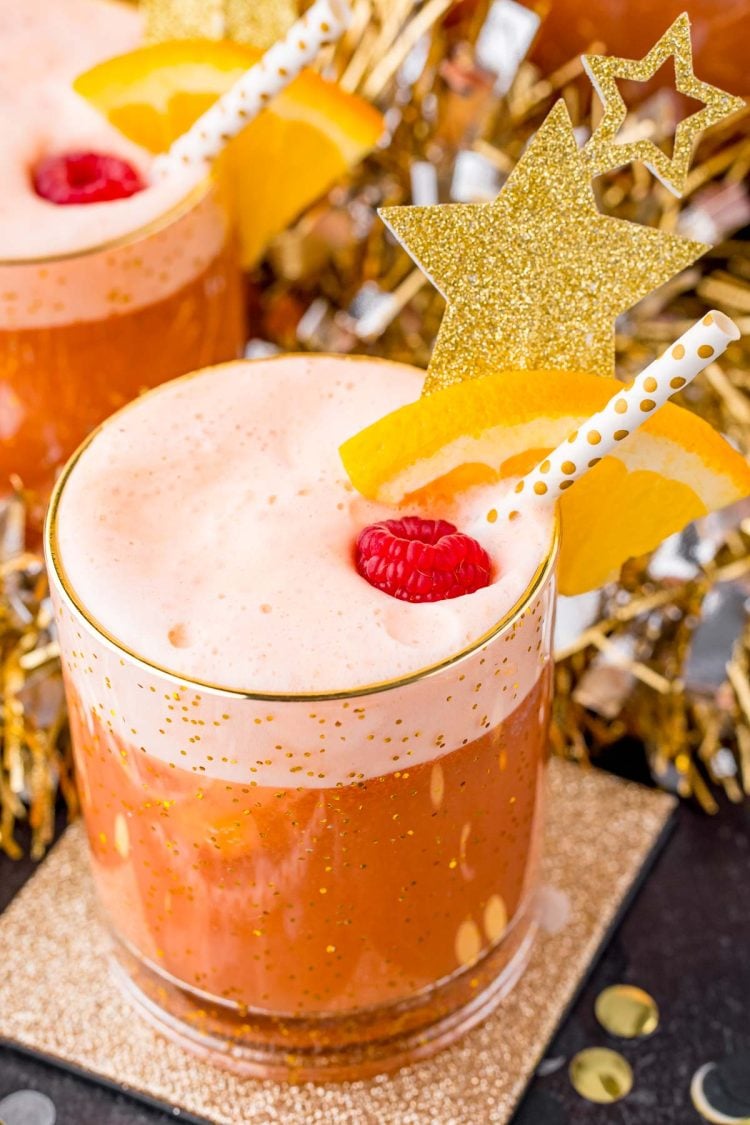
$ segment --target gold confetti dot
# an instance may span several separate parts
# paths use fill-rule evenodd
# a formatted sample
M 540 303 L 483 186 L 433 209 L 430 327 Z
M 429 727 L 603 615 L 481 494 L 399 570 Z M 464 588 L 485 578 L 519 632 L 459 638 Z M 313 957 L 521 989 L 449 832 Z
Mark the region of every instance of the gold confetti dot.
M 587 434 L 587 439 L 588 443 L 592 445 L 598 445 L 601 441 L 601 435 L 597 430 L 593 430 Z
M 700 358 L 710 358 L 714 353 L 714 349 L 709 345 L 703 345 L 698 346 L 697 353 Z
M 504 902 L 499 893 L 491 896 L 485 907 L 484 914 L 484 929 L 489 941 L 495 941 L 500 938 L 505 931 L 508 921 L 507 910 Z
M 576 482 L 572 480 L 564 480 L 559 484 L 559 489 L 562 491 L 566 490 L 571 487 Z
M 620 441 L 627 437 L 629 433 L 629 431 L 625 429 L 619 429 L 614 432 L 614 437 L 616 441 Z
M 643 412 L 649 412 L 655 408 L 656 404 L 654 400 L 650 399 L 643 399 L 640 404 L 640 410 Z
M 493 524 L 497 521 L 498 517 L 498 512 L 495 508 L 489 510 L 487 514 L 486 519 L 488 523 Z
M 543 473 L 549 472 L 550 468 L 550 459 L 545 459 L 539 467 L 539 471 Z
M 658 385 L 657 381 L 654 377 L 650 376 L 644 380 L 643 389 L 647 392 L 652 393 L 657 389 Z
M 566 474 L 572 474 L 576 472 L 576 466 L 571 460 L 567 460 L 561 463 L 561 468 L 562 472 Z
M 670 382 L 670 386 L 674 389 L 679 389 L 686 384 L 686 379 L 678 376 L 671 379 Z
M 598 457 L 591 459 L 588 463 L 588 467 L 591 468 L 595 467 L 603 458 Z
M 455 952 L 457 960 L 461 965 L 468 965 L 476 960 L 481 950 L 481 936 L 478 928 L 474 922 L 470 919 L 462 922 L 457 931 L 455 942 Z
M 569 1077 L 574 1088 L 583 1099 L 599 1104 L 609 1104 L 620 1100 L 629 1093 L 633 1085 L 633 1072 L 627 1060 L 617 1052 L 609 1049 L 596 1047 L 584 1049 L 574 1056 L 569 1066 Z
M 544 495 L 548 490 L 547 486 L 544 482 L 538 481 L 534 485 L 534 492 L 538 495 Z
M 525 484 L 524 479 L 517 482 L 514 490 L 516 493 L 520 493 L 524 490 Z
M 712 313 L 708 313 L 703 319 L 702 323 L 706 326 L 710 326 L 714 323 L 714 319 Z
M 611 1034 L 628 1039 L 651 1035 L 659 1025 L 659 1011 L 656 1003 L 648 993 L 638 987 L 622 984 L 618 984 L 607 988 L 600 993 L 595 1002 L 595 1014 L 602 1027 Z
M 626 413 L 628 409 L 628 405 L 627 400 L 623 399 L 618 399 L 615 404 L 614 408 L 616 412 L 621 414 Z
M 682 344 L 678 344 L 673 347 L 671 354 L 674 359 L 679 360 L 683 359 L 685 355 L 685 349 Z

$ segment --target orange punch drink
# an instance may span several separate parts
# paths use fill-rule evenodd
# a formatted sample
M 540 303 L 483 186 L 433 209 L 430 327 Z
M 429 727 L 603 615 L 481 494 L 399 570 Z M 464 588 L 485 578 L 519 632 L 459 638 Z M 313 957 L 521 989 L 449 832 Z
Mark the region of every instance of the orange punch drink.
M 370 358 L 289 357 L 212 368 L 155 389 L 105 423 L 70 462 L 52 499 L 47 544 L 81 793 L 97 888 L 113 937 L 118 978 L 140 1011 L 178 1041 L 241 1072 L 294 1079 L 358 1077 L 426 1056 L 483 1017 L 518 978 L 533 944 L 550 692 L 550 658 L 557 535 L 554 515 L 531 511 L 508 533 L 488 526 L 478 541 L 461 534 L 487 502 L 481 483 L 433 506 L 427 522 L 355 493 L 337 448 L 361 428 L 419 397 L 423 372 Z
M 128 141 L 71 87 L 76 74 L 108 54 L 134 46 L 141 31 L 136 9 L 108 0 L 68 0 L 62 5 L 32 0 L 20 5 L 0 6 L 1 47 L 0 102 L 3 119 L 0 170 L 0 497 L 17 475 L 36 498 L 38 519 L 58 469 L 93 426 L 144 389 L 197 366 L 238 356 L 244 343 L 241 282 L 233 236 L 223 196 L 214 180 L 186 173 L 160 185 L 149 185 L 150 154 Z
M 518 501 L 535 463 L 543 476 L 595 414 L 623 390 L 619 381 L 580 372 L 501 372 L 420 395 L 424 373 L 405 365 L 359 357 L 291 356 L 214 367 L 157 388 L 104 424 L 69 463 L 52 500 L 46 539 L 81 794 L 96 883 L 113 936 L 118 978 L 139 1010 L 175 1039 L 244 1073 L 287 1078 L 355 1078 L 428 1056 L 488 1013 L 517 979 L 529 955 L 536 923 L 556 572 L 564 592 L 580 592 L 606 580 L 634 550 L 648 550 L 688 520 L 750 493 L 750 472 L 743 457 L 704 421 L 669 403 L 610 446 L 553 506 Z

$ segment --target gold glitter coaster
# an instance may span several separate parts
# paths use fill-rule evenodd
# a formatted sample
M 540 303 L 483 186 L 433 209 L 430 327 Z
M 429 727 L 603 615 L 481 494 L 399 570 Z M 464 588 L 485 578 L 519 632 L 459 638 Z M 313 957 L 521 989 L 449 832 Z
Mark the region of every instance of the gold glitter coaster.
M 0 940 L 4 971 L 0 979 L 0 1039 L 44 1056 L 216 1125 L 234 1125 L 239 1121 L 293 1125 L 368 1125 L 375 1122 L 414 1125 L 428 1121 L 450 1121 L 455 1125 L 507 1122 L 548 1042 L 668 822 L 675 803 L 671 797 L 569 764 L 554 760 L 550 772 L 549 809 L 544 868 L 544 926 L 528 968 L 515 990 L 488 1021 L 436 1058 L 387 1077 L 335 1086 L 287 1086 L 243 1079 L 211 1067 L 164 1040 L 136 1017 L 111 981 L 106 958 L 107 937 L 98 920 L 81 826 L 72 827 L 0 919 Z

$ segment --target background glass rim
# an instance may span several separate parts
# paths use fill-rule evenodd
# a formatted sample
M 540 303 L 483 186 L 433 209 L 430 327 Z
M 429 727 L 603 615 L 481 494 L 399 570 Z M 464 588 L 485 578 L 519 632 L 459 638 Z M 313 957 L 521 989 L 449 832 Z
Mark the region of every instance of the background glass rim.
M 98 254 L 110 252 L 139 243 L 167 228 L 197 207 L 207 197 L 219 181 L 214 171 L 210 171 L 188 189 L 184 195 L 160 214 L 126 233 L 74 250 L 48 255 L 28 257 L 0 258 L 0 269 L 11 269 L 17 267 L 42 267 L 71 262 Z

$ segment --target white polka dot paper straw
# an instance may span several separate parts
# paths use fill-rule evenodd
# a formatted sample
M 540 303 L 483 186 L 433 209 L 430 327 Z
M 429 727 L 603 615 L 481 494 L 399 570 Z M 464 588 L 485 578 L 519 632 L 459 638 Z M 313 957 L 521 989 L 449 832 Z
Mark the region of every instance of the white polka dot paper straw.
M 523 506 L 553 503 L 583 475 L 638 428 L 678 390 L 690 383 L 705 367 L 723 353 L 731 342 L 740 338 L 740 331 L 724 313 L 713 310 L 681 336 L 668 350 L 641 372 L 629 386 L 623 385 L 602 410 L 587 420 L 516 485 L 514 490 L 499 507 L 488 510 L 484 518 L 488 523 L 516 518 Z
M 316 0 L 312 7 L 295 23 L 284 38 L 278 42 L 196 121 L 190 129 L 176 140 L 168 151 L 154 161 L 153 178 L 165 178 L 177 167 L 205 164 L 216 158 L 230 140 L 255 118 L 269 101 L 292 81 L 303 68 L 315 59 L 322 47 L 338 40 L 348 25 L 351 13 L 346 0 Z

